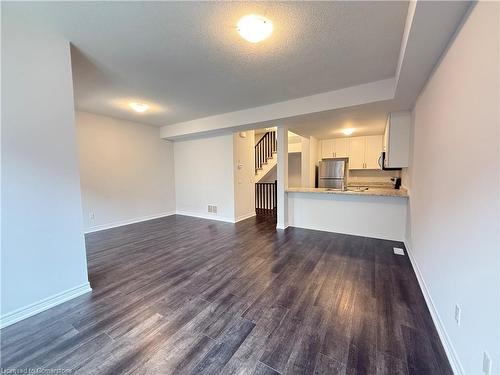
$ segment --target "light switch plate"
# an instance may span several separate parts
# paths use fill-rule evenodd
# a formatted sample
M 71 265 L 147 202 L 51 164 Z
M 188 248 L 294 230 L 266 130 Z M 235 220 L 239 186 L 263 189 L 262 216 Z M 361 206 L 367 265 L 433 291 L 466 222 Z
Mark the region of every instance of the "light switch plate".
M 394 250 L 394 254 L 398 255 L 402 255 L 404 256 L 405 254 L 403 249 L 401 248 L 394 247 L 393 250 Z

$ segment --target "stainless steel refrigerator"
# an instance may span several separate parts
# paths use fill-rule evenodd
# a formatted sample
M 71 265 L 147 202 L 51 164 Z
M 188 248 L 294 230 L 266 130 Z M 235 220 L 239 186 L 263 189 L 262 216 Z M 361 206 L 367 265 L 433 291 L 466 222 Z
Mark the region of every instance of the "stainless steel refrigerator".
M 324 159 L 319 162 L 319 176 L 318 187 L 323 188 L 327 188 L 343 190 L 347 189 L 347 182 L 348 160 L 347 158 L 341 158 L 337 159 Z

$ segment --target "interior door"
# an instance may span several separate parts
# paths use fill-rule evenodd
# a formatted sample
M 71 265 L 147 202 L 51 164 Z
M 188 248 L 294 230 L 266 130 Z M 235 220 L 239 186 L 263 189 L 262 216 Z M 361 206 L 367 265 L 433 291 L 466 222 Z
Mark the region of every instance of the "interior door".
M 349 169 L 364 169 L 365 153 L 365 137 L 350 137 L 349 140 Z
M 327 139 L 321 141 L 321 158 L 333 158 L 334 156 L 334 139 Z
M 336 138 L 334 141 L 334 147 L 335 157 L 338 158 L 345 158 L 349 156 L 349 138 Z
M 381 153 L 383 148 L 383 135 L 375 135 L 373 136 L 366 136 L 365 157 L 365 169 L 380 169 L 378 162 Z

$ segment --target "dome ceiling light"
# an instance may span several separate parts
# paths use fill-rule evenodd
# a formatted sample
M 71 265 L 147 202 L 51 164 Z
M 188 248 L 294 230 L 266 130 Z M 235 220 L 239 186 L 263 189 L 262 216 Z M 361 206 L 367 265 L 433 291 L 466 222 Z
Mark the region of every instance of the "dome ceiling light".
M 270 36 L 273 30 L 273 26 L 272 22 L 264 17 L 255 14 L 251 14 L 243 17 L 239 20 L 237 25 L 237 29 L 239 33 L 243 38 L 249 42 L 253 43 L 257 43 L 266 39 Z

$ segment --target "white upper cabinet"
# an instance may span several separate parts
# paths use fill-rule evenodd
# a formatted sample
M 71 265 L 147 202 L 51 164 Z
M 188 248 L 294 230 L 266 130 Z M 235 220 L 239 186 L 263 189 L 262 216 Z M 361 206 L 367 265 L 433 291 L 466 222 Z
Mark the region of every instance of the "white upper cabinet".
M 353 137 L 349 139 L 349 169 L 364 169 L 365 161 L 365 137 Z
M 349 157 L 349 138 L 335 138 L 334 141 L 334 154 L 336 158 L 345 158 Z
M 382 151 L 383 145 L 383 136 L 379 135 L 372 136 L 365 136 L 365 169 L 380 169 L 379 160 Z
M 401 168 L 408 167 L 409 161 L 410 134 L 411 120 L 411 116 L 410 112 L 396 112 L 390 114 L 387 121 L 384 136 L 384 142 L 385 160 L 384 167 L 389 168 Z
M 373 135 L 375 136 L 354 137 L 350 138 L 349 153 L 349 169 L 379 169 L 380 167 L 378 161 L 382 151 L 383 143 L 383 135 Z
M 321 140 L 321 158 L 345 158 L 349 156 L 349 138 L 337 138 L 333 139 Z
M 321 142 L 321 158 L 349 158 L 349 169 L 379 169 L 380 167 L 378 161 L 382 151 L 383 143 L 383 135 L 375 135 L 373 136 L 365 136 L 345 138 L 339 138 L 323 140 Z
M 333 158 L 334 156 L 334 139 L 328 139 L 326 140 L 322 140 L 321 143 L 321 158 Z

